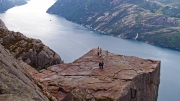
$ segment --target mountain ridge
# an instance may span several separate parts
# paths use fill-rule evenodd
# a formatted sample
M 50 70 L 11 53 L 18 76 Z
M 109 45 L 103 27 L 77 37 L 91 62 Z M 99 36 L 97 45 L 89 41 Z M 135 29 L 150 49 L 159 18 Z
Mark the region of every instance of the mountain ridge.
M 47 12 L 51 14 L 56 14 L 61 16 L 72 22 L 77 23 L 105 34 L 111 35 L 117 37 L 130 39 L 134 39 L 137 35 L 138 34 L 137 40 L 152 44 L 153 44 L 164 47 L 180 50 L 180 22 L 177 18 L 171 17 L 167 15 L 154 13 L 150 9 L 146 9 L 141 6 L 147 7 L 146 6 L 148 1 L 149 5 L 150 7 L 154 9 L 155 8 L 159 9 L 162 5 L 158 3 L 154 2 L 150 2 L 147 0 L 135 0 L 137 1 L 129 0 L 100 0 L 102 1 L 90 0 L 86 1 L 82 0 L 58 0 L 55 4 L 48 9 Z

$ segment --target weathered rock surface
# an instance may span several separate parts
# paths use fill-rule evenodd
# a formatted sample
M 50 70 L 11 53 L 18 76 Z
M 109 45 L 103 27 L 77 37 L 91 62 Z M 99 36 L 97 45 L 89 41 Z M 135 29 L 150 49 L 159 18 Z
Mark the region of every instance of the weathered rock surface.
M 0 44 L 1 44 L 7 49 L 11 52 L 16 59 L 22 59 L 22 60 L 38 70 L 46 68 L 53 65 L 63 63 L 61 60 L 60 56 L 48 47 L 43 44 L 40 40 L 36 39 L 28 38 L 22 34 L 18 32 L 15 32 L 4 29 L 0 29 Z
M 158 88 L 160 81 L 160 61 L 153 60 L 149 59 L 142 59 L 132 56 L 126 56 L 110 53 L 106 51 L 102 51 L 102 55 L 100 56 L 97 55 L 97 49 L 92 49 L 92 50 L 80 58 L 76 60 L 72 63 L 55 65 L 47 68 L 47 70 L 41 70 L 39 73 L 35 70 L 27 70 L 35 79 L 43 84 L 48 90 L 54 96 L 60 101 L 157 101 L 158 92 Z M 102 60 L 105 64 L 103 70 L 99 68 L 99 64 Z
M 49 99 L 45 96 L 43 95 L 42 91 L 36 84 L 35 80 L 32 79 L 31 76 L 27 76 L 30 75 L 24 71 L 22 65 L 21 67 L 20 62 L 13 57 L 8 50 L 5 50 L 3 46 L 0 45 L 0 101 L 49 101 Z
M 0 28 L 4 29 L 8 29 L 7 28 L 2 20 L 0 18 Z

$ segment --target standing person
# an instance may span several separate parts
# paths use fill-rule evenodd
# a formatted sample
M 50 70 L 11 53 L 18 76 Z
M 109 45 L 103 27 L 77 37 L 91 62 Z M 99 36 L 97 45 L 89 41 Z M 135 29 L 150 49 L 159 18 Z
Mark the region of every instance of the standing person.
M 100 53 L 100 50 L 98 45 L 97 52 L 98 50 L 97 54 L 99 57 Z
M 101 65 L 102 70 L 104 65 L 104 64 L 102 60 Z
M 99 64 L 99 69 L 101 69 L 102 65 L 100 61 Z

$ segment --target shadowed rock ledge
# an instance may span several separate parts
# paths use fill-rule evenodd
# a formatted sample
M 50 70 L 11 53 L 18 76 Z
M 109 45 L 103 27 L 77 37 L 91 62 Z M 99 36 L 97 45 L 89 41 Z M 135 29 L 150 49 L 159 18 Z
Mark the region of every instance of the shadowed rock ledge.
M 102 51 L 101 57 L 97 55 L 97 49 L 92 49 L 86 54 L 72 63 L 55 65 L 47 68 L 46 70 L 42 70 L 38 73 L 35 69 L 25 68 L 35 79 L 43 84 L 48 91 L 60 101 L 157 101 L 159 82 L 160 84 L 160 61 L 153 60 L 149 59 L 141 59 L 137 57 L 131 56 L 127 56 L 110 53 L 106 51 Z M 105 64 L 103 70 L 99 68 L 99 64 L 102 60 Z

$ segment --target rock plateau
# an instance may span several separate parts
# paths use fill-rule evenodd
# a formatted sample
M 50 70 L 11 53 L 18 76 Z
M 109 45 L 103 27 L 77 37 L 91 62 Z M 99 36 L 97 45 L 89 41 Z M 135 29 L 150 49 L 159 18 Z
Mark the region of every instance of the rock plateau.
M 27 69 L 32 76 L 38 81 L 42 83 L 48 91 L 60 101 L 157 101 L 159 82 L 160 84 L 160 61 L 157 61 L 149 59 L 142 59 L 132 56 L 127 56 L 110 53 L 106 51 L 102 51 L 102 55 L 100 56 L 97 55 L 97 49 L 92 49 L 86 54 L 72 63 L 62 64 L 52 66 L 47 68 L 47 70 L 42 70 L 39 72 L 33 69 Z M 98 63 L 102 61 L 105 63 L 103 70 L 99 68 Z

